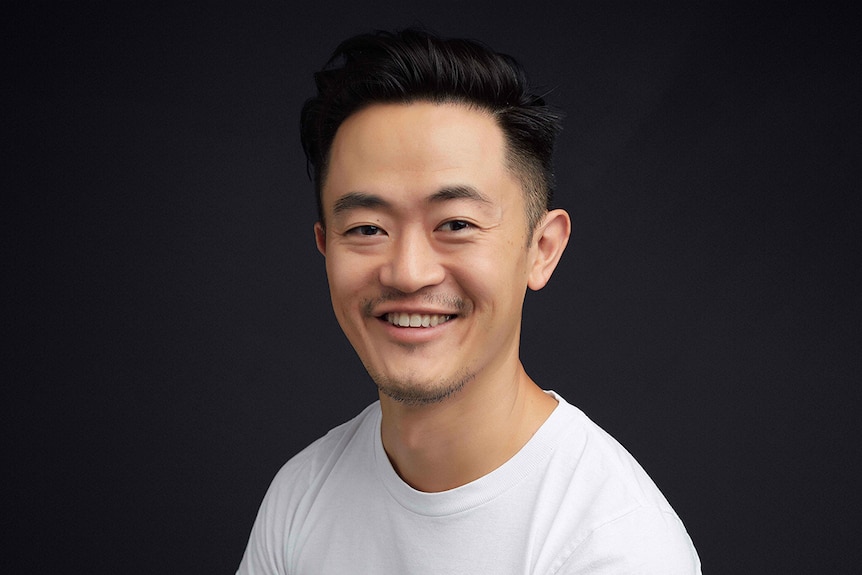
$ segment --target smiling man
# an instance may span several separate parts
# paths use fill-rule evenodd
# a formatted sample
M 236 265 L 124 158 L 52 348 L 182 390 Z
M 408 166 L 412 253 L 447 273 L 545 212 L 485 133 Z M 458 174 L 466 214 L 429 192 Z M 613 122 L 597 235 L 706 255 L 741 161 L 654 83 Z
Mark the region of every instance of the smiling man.
M 521 316 L 526 289 L 540 290 L 549 280 L 567 244 L 571 223 L 565 211 L 551 208 L 551 155 L 560 117 L 527 90 L 523 73 L 514 61 L 471 41 L 443 40 L 419 30 L 358 36 L 340 45 L 327 67 L 316 75 L 318 93 L 302 110 L 302 140 L 314 173 L 320 214 L 313 235 L 325 262 L 335 316 L 379 390 L 380 400 L 291 459 L 276 476 L 261 507 L 238 573 L 340 574 L 506 573 L 700 573 L 699 559 L 681 522 L 645 472 L 621 446 L 555 392 L 544 390 L 529 378 L 519 359 Z

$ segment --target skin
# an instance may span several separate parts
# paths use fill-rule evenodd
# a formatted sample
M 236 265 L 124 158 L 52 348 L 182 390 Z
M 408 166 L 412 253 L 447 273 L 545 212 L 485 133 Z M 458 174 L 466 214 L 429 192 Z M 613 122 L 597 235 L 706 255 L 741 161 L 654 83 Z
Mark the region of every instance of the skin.
M 314 229 L 317 246 L 325 258 L 333 308 L 339 323 L 380 390 L 383 445 L 398 474 L 417 490 L 436 492 L 458 487 L 491 472 L 517 453 L 553 411 L 557 403 L 528 377 L 519 359 L 520 318 L 526 289 L 540 289 L 546 284 L 564 251 L 570 232 L 570 219 L 562 209 L 549 212 L 528 241 L 524 194 L 519 180 L 507 167 L 504 135 L 489 113 L 460 104 L 419 102 L 408 104 L 375 104 L 354 114 L 341 125 L 333 141 L 329 170 L 321 192 L 326 226 L 318 222 Z M 446 320 L 433 327 L 399 327 L 386 320 L 390 312 Z

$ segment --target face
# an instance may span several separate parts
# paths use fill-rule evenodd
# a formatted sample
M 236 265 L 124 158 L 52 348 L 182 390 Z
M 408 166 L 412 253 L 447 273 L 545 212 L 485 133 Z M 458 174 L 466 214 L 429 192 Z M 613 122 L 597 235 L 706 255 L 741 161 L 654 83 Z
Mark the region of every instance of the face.
M 522 303 L 536 263 L 536 242 L 528 242 L 524 195 L 517 179 L 506 167 L 504 135 L 489 114 L 458 104 L 376 104 L 349 117 L 338 130 L 332 146 L 328 173 L 321 192 L 325 222 L 314 227 L 319 250 L 324 253 L 333 307 L 339 323 L 383 395 L 414 405 L 438 401 L 469 385 L 486 385 L 513 376 L 517 369 Z

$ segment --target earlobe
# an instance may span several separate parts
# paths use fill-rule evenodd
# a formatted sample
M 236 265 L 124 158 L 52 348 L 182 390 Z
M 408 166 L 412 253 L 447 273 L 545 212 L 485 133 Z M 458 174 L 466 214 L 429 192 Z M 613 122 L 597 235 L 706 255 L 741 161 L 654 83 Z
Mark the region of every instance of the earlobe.
M 529 288 L 535 291 L 541 289 L 546 285 L 555 269 L 567 245 L 571 230 L 571 222 L 568 213 L 561 209 L 556 209 L 547 213 L 543 221 L 536 229 L 533 249 L 535 253 L 527 284 Z
M 314 230 L 315 242 L 318 250 L 325 258 L 326 254 L 326 238 L 325 229 L 320 221 L 314 224 Z

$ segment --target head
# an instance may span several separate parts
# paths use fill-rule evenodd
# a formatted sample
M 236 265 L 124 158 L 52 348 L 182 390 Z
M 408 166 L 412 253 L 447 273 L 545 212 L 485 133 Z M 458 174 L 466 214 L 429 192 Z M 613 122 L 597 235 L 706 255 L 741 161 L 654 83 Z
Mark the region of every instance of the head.
M 555 138 L 560 129 L 560 115 L 548 107 L 543 98 L 530 92 L 524 72 L 515 60 L 471 40 L 455 39 L 445 40 L 422 30 L 409 29 L 397 33 L 379 32 L 356 36 L 341 43 L 325 67 L 315 75 L 318 94 L 306 101 L 301 113 L 301 138 L 315 184 L 319 221 L 325 225 L 321 194 L 328 172 L 332 142 L 340 126 L 350 116 L 374 104 L 426 101 L 436 103 L 458 103 L 477 108 L 490 114 L 505 135 L 507 167 L 520 182 L 525 196 L 525 212 L 528 238 L 551 206 L 553 195 L 552 155 Z
M 302 117 L 303 144 L 314 172 L 320 218 L 314 229 L 317 247 L 325 257 L 332 304 L 338 321 L 381 393 L 381 397 L 418 405 L 443 401 L 469 384 L 471 390 L 491 390 L 516 380 L 522 372 L 518 355 L 524 292 L 545 286 L 565 247 L 571 226 L 564 210 L 549 210 L 552 150 L 558 119 L 538 97 L 527 94 L 523 74 L 512 60 L 467 41 L 443 41 L 417 30 L 397 34 L 380 33 L 347 40 L 335 53 L 342 66 L 329 66 L 316 76 L 320 94 L 306 103 Z

